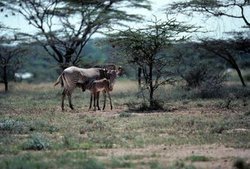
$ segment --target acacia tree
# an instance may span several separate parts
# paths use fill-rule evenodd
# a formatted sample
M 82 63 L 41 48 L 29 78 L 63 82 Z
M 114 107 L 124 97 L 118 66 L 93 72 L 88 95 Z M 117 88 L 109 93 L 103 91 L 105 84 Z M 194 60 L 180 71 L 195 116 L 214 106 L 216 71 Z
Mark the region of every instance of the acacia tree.
M 189 0 L 184 2 L 185 1 L 176 2 L 171 4 L 168 9 L 173 13 L 178 13 L 187 14 L 188 16 L 192 16 L 196 13 L 200 13 L 204 14 L 209 17 L 211 16 L 218 17 L 224 16 L 237 19 L 241 19 L 245 24 L 245 28 L 250 31 L 250 17 L 247 13 L 248 10 L 250 10 L 250 1 L 248 0 L 193 0 Z M 249 41 L 249 38 L 244 38 L 240 39 L 236 37 L 235 40 L 211 40 L 203 39 L 200 46 L 216 55 L 218 57 L 223 59 L 229 63 L 233 69 L 235 69 L 241 81 L 242 86 L 246 86 L 239 66 L 236 60 L 237 56 L 236 51 L 244 51 L 244 52 L 248 50 L 248 45 L 241 45 Z
M 250 0 L 187 0 L 189 1 L 185 1 L 175 2 L 170 5 L 170 10 L 173 12 L 180 13 L 189 15 L 189 16 L 194 14 L 194 12 L 202 13 L 207 15 L 208 16 L 212 16 L 219 17 L 224 16 L 243 20 L 247 28 L 250 28 L 250 17 L 247 13 L 250 7 Z
M 57 61 L 62 69 L 66 68 L 70 65 L 77 65 L 80 59 L 83 48 L 93 34 L 104 28 L 108 28 L 113 24 L 122 25 L 122 21 L 134 21 L 142 18 L 138 16 L 129 14 L 122 9 L 122 7 L 141 8 L 151 9 L 148 0 L 71 0 L 18 0 L 20 1 L 12 0 L 2 0 L 1 5 L 7 6 L 7 8 L 19 13 L 28 21 L 28 23 L 36 28 L 38 32 L 35 34 L 30 34 L 28 35 L 40 42 L 49 55 Z
M 127 58 L 128 62 L 133 64 L 137 66 L 142 69 L 144 89 L 147 89 L 148 93 L 149 108 L 152 109 L 158 108 L 156 106 L 156 100 L 154 94 L 158 87 L 163 85 L 167 83 L 173 82 L 173 76 L 175 74 L 167 69 L 167 67 L 171 67 L 172 62 L 168 59 L 167 50 L 171 44 L 179 42 L 187 39 L 189 37 L 180 34 L 193 31 L 193 26 L 186 26 L 182 23 L 178 22 L 174 19 L 170 19 L 164 22 L 159 21 L 156 19 L 155 21 L 151 21 L 145 28 L 138 29 L 134 29 L 130 28 L 124 31 L 111 35 L 109 41 L 112 43 L 113 47 L 116 47 L 121 55 L 123 55 Z
M 247 49 L 240 45 L 241 43 L 237 44 L 237 41 L 233 41 L 217 40 L 203 40 L 202 43 L 199 44 L 199 46 L 221 58 L 227 62 L 233 69 L 235 69 L 239 77 L 243 87 L 247 86 L 244 80 L 239 66 L 237 62 L 237 56 L 238 56 L 240 52 L 239 51 L 241 47 L 245 50 Z
M 4 83 L 6 93 L 8 90 L 8 83 L 10 79 L 14 77 L 14 73 L 20 68 L 21 64 L 20 58 L 26 51 L 25 49 L 17 46 L 16 47 L 10 46 L 1 45 L 0 48 L 0 78 L 2 83 Z

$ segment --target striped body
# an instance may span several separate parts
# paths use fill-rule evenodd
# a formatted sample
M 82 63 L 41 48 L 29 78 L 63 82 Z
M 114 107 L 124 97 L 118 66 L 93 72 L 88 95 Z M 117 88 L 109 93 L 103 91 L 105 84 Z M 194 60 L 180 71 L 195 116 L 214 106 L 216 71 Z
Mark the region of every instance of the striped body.
M 73 66 L 66 68 L 58 78 L 54 85 L 56 86 L 56 85 L 60 83 L 63 88 L 61 107 L 63 111 L 64 109 L 64 101 L 67 94 L 68 97 L 69 105 L 72 110 L 73 108 L 71 97 L 72 93 L 75 88 L 78 87 L 82 88 L 83 92 L 86 89 L 90 90 L 94 95 L 98 96 L 98 101 L 99 99 L 99 95 L 100 91 L 103 91 L 104 95 L 105 99 L 106 98 L 106 94 L 105 93 L 107 92 L 110 98 L 109 91 L 113 90 L 114 83 L 117 76 L 121 75 L 121 74 L 123 70 L 120 66 L 117 70 L 104 69 L 102 68 L 91 68 L 87 69 L 75 67 L 76 66 Z M 96 85 L 96 84 L 101 83 L 100 79 L 104 79 L 105 77 L 108 82 L 109 82 L 108 88 L 104 87 L 100 87 L 100 85 Z M 102 81 L 103 85 L 107 83 Z M 114 66 L 111 67 L 114 68 Z
M 100 111 L 99 102 L 99 93 L 102 92 L 103 92 L 104 96 L 104 101 L 103 110 L 105 109 L 106 101 L 106 94 L 107 92 L 110 101 L 111 111 L 112 109 L 112 103 L 111 99 L 110 94 L 109 92 L 113 89 L 110 84 L 110 80 L 109 80 L 105 78 L 98 80 L 94 80 L 94 81 L 87 85 L 87 89 L 90 90 L 91 94 L 90 103 L 89 109 L 91 109 L 92 105 L 92 100 L 94 96 L 94 110 L 96 110 L 96 106 Z
M 120 70 L 110 70 L 108 71 L 107 72 L 107 78 L 105 78 L 98 80 L 94 80 L 87 85 L 86 87 L 89 91 L 90 89 L 91 95 L 89 109 L 91 109 L 92 105 L 92 101 L 94 96 L 94 109 L 95 111 L 97 106 L 98 110 L 100 110 L 99 103 L 99 98 L 100 92 L 103 92 L 104 98 L 103 110 L 105 109 L 106 103 L 106 94 L 107 92 L 110 101 L 111 111 L 112 109 L 112 102 L 110 94 L 110 90 L 111 92 L 115 83 L 116 78 L 120 75 Z
M 90 82 L 95 80 L 103 78 L 104 75 L 103 70 L 102 68 L 91 68 L 87 69 L 75 67 L 76 66 L 72 66 L 67 68 L 66 68 L 58 78 L 55 84 L 53 85 L 56 85 L 60 83 L 63 88 L 62 96 L 62 100 L 61 107 L 63 111 L 64 109 L 64 100 L 66 95 L 68 96 L 69 104 L 70 108 L 73 109 L 72 100 L 71 102 L 71 97 L 73 90 L 77 87 L 81 87 L 84 91 L 84 86 Z

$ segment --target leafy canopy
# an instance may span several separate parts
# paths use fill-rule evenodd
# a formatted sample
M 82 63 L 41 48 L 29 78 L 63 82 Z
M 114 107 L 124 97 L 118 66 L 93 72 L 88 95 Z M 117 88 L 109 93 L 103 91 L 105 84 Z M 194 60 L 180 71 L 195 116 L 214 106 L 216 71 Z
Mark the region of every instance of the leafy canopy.
M 79 62 L 83 48 L 94 33 L 99 32 L 104 28 L 109 29 L 117 25 L 123 25 L 125 21 L 139 21 L 142 17 L 128 13 L 123 9 L 126 7 L 143 8 L 150 9 L 150 4 L 148 0 L 21 0 L 15 1 L 3 0 L 1 3 L 7 8 L 24 16 L 27 21 L 39 31 L 36 34 L 32 33 L 26 34 L 26 35 L 35 39 L 40 43 L 49 54 L 51 56 L 59 63 L 62 68 L 64 68 L 72 64 L 75 65 Z

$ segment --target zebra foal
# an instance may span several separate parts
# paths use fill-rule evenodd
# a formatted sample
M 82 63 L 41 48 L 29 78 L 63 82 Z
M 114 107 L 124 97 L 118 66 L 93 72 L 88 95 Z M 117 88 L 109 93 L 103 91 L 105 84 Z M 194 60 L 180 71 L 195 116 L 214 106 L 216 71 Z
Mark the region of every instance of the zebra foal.
M 110 93 L 113 89 L 115 82 L 116 78 L 122 74 L 123 73 L 123 69 L 120 67 L 119 66 L 118 70 L 104 70 L 107 71 L 106 76 L 107 77 L 99 80 L 95 80 L 91 82 L 87 85 L 86 86 L 85 85 L 86 89 L 90 90 L 91 94 L 90 101 L 89 110 L 90 110 L 92 106 L 92 101 L 94 97 L 94 111 L 96 110 L 96 106 L 100 111 L 99 102 L 99 98 L 100 92 L 103 92 L 104 98 L 103 110 L 105 109 L 106 103 L 106 93 L 107 93 L 109 98 L 111 110 L 112 110 L 113 106 L 112 105 L 112 100 L 110 94 Z
M 96 106 L 100 111 L 99 102 L 99 93 L 102 92 L 103 92 L 104 96 L 104 102 L 102 111 L 103 110 L 105 109 L 106 101 L 106 94 L 107 92 L 110 103 L 111 111 L 113 107 L 112 104 L 112 102 L 111 97 L 109 92 L 113 90 L 112 86 L 110 84 L 110 80 L 104 78 L 100 80 L 95 80 L 91 83 L 90 83 L 88 87 L 87 87 L 89 91 L 90 89 L 91 94 L 90 101 L 89 110 L 91 109 L 92 105 L 92 101 L 94 98 L 94 105 L 93 103 L 94 109 L 95 112 L 96 110 Z

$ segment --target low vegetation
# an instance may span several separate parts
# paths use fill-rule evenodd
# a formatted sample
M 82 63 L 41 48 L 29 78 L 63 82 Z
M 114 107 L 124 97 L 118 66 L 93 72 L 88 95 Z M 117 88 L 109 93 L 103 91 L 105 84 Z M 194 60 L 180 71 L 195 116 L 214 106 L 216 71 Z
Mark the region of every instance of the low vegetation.
M 174 86 L 166 86 L 159 89 L 157 96 L 163 108 L 157 111 L 145 110 L 140 110 L 145 102 L 137 93 L 136 82 L 120 80 L 111 94 L 114 102 L 114 110 L 98 111 L 88 111 L 89 97 L 89 92 L 82 93 L 78 88 L 73 94 L 73 103 L 76 109 L 71 111 L 69 107 L 62 113 L 60 106 L 61 88 L 54 88 L 52 84 L 30 84 L 24 83 L 10 84 L 11 92 L 7 93 L 0 93 L 0 168 L 84 168 L 88 169 L 117 168 L 143 168 L 147 169 L 180 168 L 216 168 L 220 166 L 227 168 L 249 167 L 250 139 L 250 116 L 249 87 L 243 88 L 236 84 L 231 84 L 222 89 L 226 91 L 221 98 L 212 98 L 202 99 L 196 91 Z M 246 95 L 241 97 L 241 91 Z M 228 107 L 228 98 L 230 102 Z

